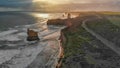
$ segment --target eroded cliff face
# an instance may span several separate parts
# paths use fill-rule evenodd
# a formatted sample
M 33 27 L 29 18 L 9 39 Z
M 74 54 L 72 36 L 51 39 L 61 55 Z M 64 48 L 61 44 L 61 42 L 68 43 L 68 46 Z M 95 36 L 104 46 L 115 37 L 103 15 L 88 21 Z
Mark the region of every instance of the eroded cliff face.
M 47 23 L 49 25 L 65 25 L 66 19 L 50 19 L 52 20 L 48 20 Z
M 36 32 L 33 30 L 28 29 L 27 31 L 28 37 L 27 36 L 27 41 L 34 41 L 39 40 L 38 33 L 39 32 Z
M 81 24 L 81 20 L 77 18 L 72 18 L 68 19 L 58 19 L 48 20 L 47 24 L 50 25 L 65 25 L 66 27 L 65 28 L 61 30 L 61 35 L 59 39 L 61 42 L 60 42 L 64 52 L 62 53 L 66 56 L 67 53 L 66 50 L 67 47 L 65 46 L 68 46 L 69 38 L 68 40 L 68 35 L 72 32 L 76 32 L 77 30 L 77 26 L 78 28 Z M 63 65 L 65 60 L 66 62 L 66 57 L 64 58 L 60 58 L 60 62 L 59 60 L 60 64 L 62 61 Z M 62 66 L 62 65 L 58 67 L 59 68 Z M 66 64 L 65 66 L 67 66 Z M 72 40 L 72 39 L 71 38 L 71 40 Z M 69 68 L 69 67 L 68 66 L 68 68 Z

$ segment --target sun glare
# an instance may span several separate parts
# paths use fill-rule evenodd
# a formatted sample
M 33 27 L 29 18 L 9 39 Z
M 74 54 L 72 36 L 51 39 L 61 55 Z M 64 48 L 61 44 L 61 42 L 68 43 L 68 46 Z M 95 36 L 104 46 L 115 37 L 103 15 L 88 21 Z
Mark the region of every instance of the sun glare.
M 49 16 L 49 14 L 36 14 L 37 17 L 48 18 Z
M 45 18 L 49 18 L 49 14 L 39 13 L 32 13 L 33 16 L 38 17 Z
M 45 2 L 52 3 L 56 3 L 56 1 L 50 0 L 33 0 L 33 2 Z
M 46 2 L 54 4 L 65 3 L 69 2 L 69 0 L 63 0 L 65 1 L 59 0 L 33 0 L 33 2 Z

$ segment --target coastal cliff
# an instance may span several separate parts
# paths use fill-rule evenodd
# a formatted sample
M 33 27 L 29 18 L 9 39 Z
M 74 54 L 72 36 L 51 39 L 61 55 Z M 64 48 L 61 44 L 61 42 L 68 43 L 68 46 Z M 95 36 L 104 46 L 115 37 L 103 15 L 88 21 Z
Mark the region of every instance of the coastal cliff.
M 51 19 L 47 21 L 47 25 L 65 25 L 65 23 L 66 19 Z
M 116 68 L 120 67 L 119 61 L 120 61 L 118 58 L 119 58 L 119 55 L 117 54 L 107 46 L 94 35 L 92 34 L 83 27 L 85 21 L 87 26 L 85 27 L 94 32 L 95 32 L 102 36 L 101 34 L 105 33 L 105 35 L 108 35 L 104 38 L 110 40 L 107 38 L 106 37 L 113 34 L 109 34 L 110 32 L 107 33 L 104 28 L 108 29 L 107 30 L 107 31 L 112 29 L 114 32 L 118 34 L 118 33 L 114 31 L 118 31 L 118 26 L 117 28 L 113 28 L 114 25 L 112 24 L 110 25 L 111 22 L 106 22 L 105 20 L 107 19 L 103 18 L 101 20 L 101 15 L 99 14 L 88 14 L 90 15 L 86 14 L 88 15 L 80 16 L 75 18 L 71 18 L 70 21 L 71 24 L 73 24 L 69 27 L 67 27 L 61 30 L 61 34 L 60 38 L 61 42 L 64 52 L 64 58 L 62 60 L 62 64 L 60 68 L 109 68 L 111 67 Z M 111 29 L 110 29 L 106 27 L 111 27 Z M 116 36 L 113 32 L 114 37 Z M 85 20 L 91 20 L 89 21 L 88 21 L 86 22 L 87 21 Z M 101 32 L 102 33 L 97 33 L 99 32 Z M 57 21 L 56 24 L 57 26 Z M 116 61 L 118 62 L 113 62 Z M 64 22 L 66 22 L 65 20 Z M 100 27 L 97 27 L 98 26 Z M 114 29 L 116 30 L 113 30 Z
M 64 53 L 63 53 L 65 57 L 66 57 L 66 55 L 67 53 L 65 52 L 66 51 L 66 45 L 67 45 L 67 43 L 69 42 L 68 40 L 69 40 L 68 37 L 67 37 L 68 35 L 67 34 L 69 34 L 69 32 L 76 32 L 77 29 L 75 28 L 82 24 L 77 22 L 80 22 L 80 20 L 76 18 L 72 18 L 68 21 L 67 19 L 53 19 L 53 20 L 48 20 L 48 22 L 47 23 L 48 25 L 67 25 L 68 24 L 69 27 L 66 26 L 64 29 L 61 30 L 61 34 L 59 38 L 61 44 L 61 46 L 63 48 L 63 51 Z M 62 65 L 60 65 L 57 68 L 61 68 L 61 67 L 65 63 L 61 61 L 64 61 L 66 58 L 63 58 L 63 56 L 60 57 L 60 60 L 58 62 L 60 64 L 62 63 Z M 69 25 L 68 22 L 70 22 L 72 25 Z M 67 23 L 67 24 L 66 24 Z

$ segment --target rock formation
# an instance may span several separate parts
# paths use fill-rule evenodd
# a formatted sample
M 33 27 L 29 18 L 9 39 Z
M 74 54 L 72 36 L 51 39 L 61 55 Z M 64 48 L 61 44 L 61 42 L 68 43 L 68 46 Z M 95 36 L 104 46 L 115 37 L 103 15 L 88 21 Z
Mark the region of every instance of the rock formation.
M 39 40 L 38 34 L 39 33 L 33 30 L 28 29 L 27 32 L 28 38 L 27 36 L 27 41 L 34 41 Z

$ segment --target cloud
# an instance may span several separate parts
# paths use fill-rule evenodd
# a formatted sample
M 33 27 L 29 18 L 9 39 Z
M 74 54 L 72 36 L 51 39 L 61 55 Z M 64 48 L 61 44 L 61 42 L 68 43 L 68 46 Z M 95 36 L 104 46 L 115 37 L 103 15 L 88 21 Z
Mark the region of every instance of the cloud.
M 32 5 L 32 1 L 30 0 L 0 0 L 0 7 L 4 7 L 15 8 L 30 8 Z
M 71 10 L 114 10 L 118 11 L 120 6 L 120 0 L 1 0 L 0 3 L 0 7 L 4 7 L 15 8 L 21 8 L 27 10 L 34 9 L 46 11 L 51 10 L 54 8 L 56 10 L 54 11 L 59 10 L 67 10 L 69 8 Z M 56 5 L 53 5 L 54 4 Z
M 71 2 L 76 3 L 106 3 L 115 2 L 119 2 L 120 0 L 70 0 Z
M 9 8 L 3 7 L 5 8 L 1 7 L 0 8 L 0 12 L 3 11 L 23 11 L 23 9 L 19 9 L 15 8 L 17 9 L 13 8 Z

